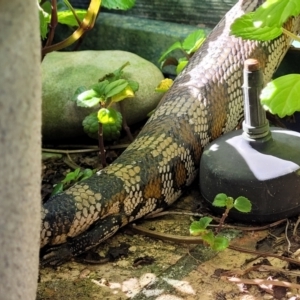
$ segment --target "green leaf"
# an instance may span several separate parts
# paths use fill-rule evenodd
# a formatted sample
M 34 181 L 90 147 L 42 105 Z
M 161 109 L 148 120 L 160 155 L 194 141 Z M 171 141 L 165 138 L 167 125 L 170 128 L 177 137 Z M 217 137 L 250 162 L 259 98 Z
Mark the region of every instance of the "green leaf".
M 124 72 L 123 70 L 125 67 L 130 65 L 130 62 L 128 61 L 121 66 L 121 67 L 116 70 L 111 74 L 107 74 L 109 75 L 113 75 L 112 81 L 111 79 L 110 82 L 115 80 L 120 79 L 120 78 L 123 74 Z
M 70 182 L 75 180 L 76 178 L 76 176 L 75 172 L 69 172 L 61 182 L 65 184 L 71 183 Z
M 111 97 L 111 101 L 113 102 L 117 102 L 121 101 L 125 99 L 132 98 L 134 97 L 134 93 L 130 86 L 128 84 L 125 89 L 124 89 L 119 93 Z
M 273 39 L 281 35 L 282 34 L 282 30 L 281 28 L 273 27 L 260 27 L 261 24 L 258 22 L 254 22 L 253 17 L 253 13 L 248 13 L 250 14 L 246 14 L 239 18 L 237 18 L 231 26 L 231 34 L 241 37 L 244 39 L 249 39 L 265 41 Z
M 182 61 L 181 59 L 176 68 L 176 74 L 178 75 L 185 67 L 188 63 L 188 60 L 187 59 L 183 59 Z
M 127 81 L 123 79 L 120 79 L 109 83 L 105 88 L 104 93 L 105 94 L 107 98 L 109 98 L 115 95 L 116 95 L 122 91 L 128 86 L 128 82 Z
M 129 10 L 127 9 L 129 9 L 133 7 L 135 3 L 135 0 L 102 0 L 102 6 L 108 9 Z
M 82 172 L 81 176 L 80 181 L 90 178 L 95 172 L 92 170 L 88 168 L 86 170 L 85 168 Z
M 169 47 L 161 56 L 158 61 L 158 62 L 162 62 L 168 54 L 172 52 L 173 50 L 178 49 L 182 49 L 182 45 L 181 42 L 178 41 L 176 42 Z
M 252 205 L 250 201 L 245 197 L 241 196 L 237 198 L 236 198 L 233 205 L 238 211 L 246 213 L 250 212 L 252 208 Z
M 204 217 L 199 220 L 200 221 L 195 221 L 191 223 L 189 230 L 191 235 L 202 235 L 202 234 L 207 232 L 207 227 L 210 223 L 212 220 L 212 218 L 208 217 Z
M 103 124 L 114 124 L 117 122 L 118 118 L 118 116 L 116 110 L 112 108 L 101 108 L 98 112 L 98 121 Z
M 98 93 L 99 97 L 103 96 L 106 93 L 104 92 L 106 87 L 109 83 L 108 79 L 103 81 L 99 82 L 91 86 L 91 90 L 92 89 Z
M 210 247 L 213 247 L 215 241 L 215 237 L 212 231 L 210 229 L 208 232 L 201 236 L 201 237 L 204 241 L 210 245 Z
M 56 195 L 62 192 L 64 188 L 64 184 L 61 182 L 57 184 L 56 184 L 53 189 L 51 193 L 51 196 Z
M 98 138 L 99 122 L 98 121 L 97 112 L 92 112 L 92 113 L 85 117 L 85 118 L 82 123 L 84 130 L 88 135 L 90 137 L 95 139 L 99 139 Z
M 72 12 L 73 11 L 67 10 L 62 10 L 64 11 L 59 11 L 57 12 L 58 20 L 59 23 L 64 24 L 70 26 L 79 26 L 78 22 L 76 21 L 75 17 Z M 83 20 L 87 12 L 86 10 L 75 10 L 77 16 L 80 21 L 84 21 Z
M 297 111 L 300 111 L 300 74 L 290 74 L 278 78 L 270 82 L 262 91 L 260 96 L 261 102 L 264 108 L 269 111 L 273 114 L 277 114 L 281 118 L 288 115 L 291 115 Z
M 211 246 L 213 250 L 217 251 L 221 251 L 226 249 L 227 247 L 228 249 L 229 244 L 229 240 L 226 238 L 222 236 L 217 236 L 214 238 L 214 242 L 212 246 Z
M 234 199 L 231 197 L 227 197 L 226 202 L 226 209 L 229 210 L 233 208 L 234 204 Z
M 91 89 L 82 93 L 77 96 L 77 105 L 81 107 L 93 107 L 99 104 L 100 100 L 99 94 L 93 89 Z
M 197 51 L 204 41 L 206 37 L 205 32 L 201 29 L 200 29 L 193 32 L 186 37 L 182 44 L 182 48 L 189 54 L 193 53 Z
M 206 227 L 211 223 L 212 219 L 213 218 L 207 217 L 203 217 L 198 221 L 200 226 L 200 227 L 204 228 L 208 228 Z
M 128 79 L 128 84 L 131 88 L 133 91 L 134 92 L 138 91 L 139 87 L 139 83 L 135 81 L 129 80 Z
M 72 102 L 73 101 L 77 102 L 77 97 L 82 93 L 88 90 L 87 89 L 85 86 L 81 86 L 77 88 L 72 98 Z
M 46 38 L 48 31 L 48 24 L 50 23 L 51 15 L 50 16 L 51 10 L 51 6 L 50 2 L 45 2 L 43 5 L 38 7 L 39 11 L 40 26 L 40 30 L 41 38 L 44 39 Z
M 127 61 L 127 62 L 122 65 L 122 66 L 111 73 L 106 74 L 105 76 L 99 79 L 99 82 L 106 80 L 108 80 L 110 82 L 118 80 L 122 76 L 124 72 L 123 69 L 127 66 L 131 64 Z
M 253 18 L 254 22 L 263 27 L 281 27 L 288 18 L 292 16 L 296 16 L 300 14 L 300 4 L 299 0 L 268 0 L 260 6 L 255 12 Z
M 213 201 L 212 205 L 218 207 L 226 207 L 227 200 L 228 196 L 226 194 L 222 193 L 218 194 L 217 194 Z
M 75 182 L 76 181 L 79 179 L 82 173 L 81 169 L 79 168 L 78 168 L 73 171 L 75 179 L 74 177 Z

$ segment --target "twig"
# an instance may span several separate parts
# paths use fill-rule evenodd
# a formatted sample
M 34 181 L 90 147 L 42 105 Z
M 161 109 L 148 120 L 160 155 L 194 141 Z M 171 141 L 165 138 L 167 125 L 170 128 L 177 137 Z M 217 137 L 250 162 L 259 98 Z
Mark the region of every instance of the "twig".
M 280 286 L 289 288 L 293 288 L 300 289 L 300 285 L 298 284 L 292 283 L 285 281 L 273 280 L 255 279 L 244 279 L 233 277 L 229 278 L 224 276 L 221 276 L 221 279 L 224 280 L 236 283 L 250 284 L 253 285 L 267 285 Z
M 99 147 L 98 147 L 94 149 L 86 149 L 70 150 L 66 150 L 58 149 L 60 150 L 54 149 L 42 148 L 42 151 L 45 152 L 54 153 L 65 154 L 69 154 L 84 153 L 97 152 L 99 151 Z
M 288 244 L 287 250 L 289 254 L 290 252 L 291 254 L 290 247 L 291 249 L 291 244 L 289 239 L 288 237 L 288 233 L 289 221 L 288 219 L 285 227 L 285 237 Z
M 173 235 L 165 233 L 161 233 L 149 230 L 141 226 L 138 226 L 134 224 L 131 224 L 130 227 L 134 232 L 155 238 L 171 241 L 176 243 L 195 244 L 203 244 L 203 240 L 201 238 L 193 236 L 185 236 Z M 229 249 L 237 251 L 251 254 L 256 255 L 262 257 L 272 257 L 291 263 L 298 265 L 300 265 L 300 261 L 290 258 L 266 252 L 263 252 L 246 249 L 238 247 L 233 245 L 229 245 L 228 247 Z
M 76 169 L 81 167 L 75 163 L 67 153 L 67 157 L 66 157 L 63 159 L 64 163 L 70 167 L 71 168 L 75 170 Z
M 152 219 L 167 215 L 186 215 L 190 216 L 203 217 L 203 214 L 197 213 L 188 212 L 174 211 L 162 211 L 162 212 L 151 214 L 148 215 L 143 218 L 146 219 Z
M 244 270 L 239 269 L 235 269 L 228 271 L 223 272 L 222 275 L 223 276 L 227 277 L 238 276 L 243 276 L 247 274 L 252 271 L 267 272 L 274 272 L 283 274 L 291 276 L 300 276 L 300 271 L 291 271 L 286 269 L 280 268 L 275 268 L 277 267 L 261 264 L 256 264 L 258 265 L 254 265 Z
M 128 137 L 131 143 L 134 139 L 132 135 L 129 127 L 126 120 L 124 110 L 124 104 L 122 100 L 119 104 L 120 104 L 120 110 L 122 117 L 122 126 L 124 130 L 125 130 Z
M 245 231 L 259 231 L 268 229 L 279 225 L 287 220 L 288 219 L 283 219 L 266 225 L 260 226 L 251 227 L 247 226 L 248 227 L 243 226 L 239 226 L 226 224 L 223 225 L 223 228 L 231 229 L 235 229 Z M 186 215 L 190 216 L 203 217 L 203 214 L 197 213 L 188 212 L 172 211 L 163 211 L 158 213 L 152 214 L 150 214 L 144 217 L 144 219 L 152 219 L 163 216 L 168 215 Z M 221 220 L 220 219 L 213 216 L 211 216 L 215 221 L 219 222 Z M 216 227 L 219 225 L 215 225 L 211 224 L 208 226 L 212 227 Z
M 87 31 L 93 28 L 100 8 L 101 2 L 102 1 L 96 0 L 91 0 L 91 1 L 86 14 L 82 22 L 81 22 L 79 27 L 73 32 L 71 36 L 70 36 L 64 40 L 56 44 L 45 47 L 42 50 L 42 57 L 43 57 L 48 53 L 62 49 L 67 47 L 74 43 L 77 40 Z
M 99 146 L 99 156 L 101 160 L 101 165 L 102 163 L 103 168 L 106 167 L 107 163 L 106 164 L 105 150 L 104 145 L 103 132 L 103 128 L 102 123 L 99 122 L 98 138 Z
M 222 215 L 222 216 L 217 227 L 215 231 L 217 235 L 220 231 L 221 231 L 224 226 L 225 219 L 227 218 L 230 210 L 230 208 L 226 207 L 226 209 Z
M 297 231 L 300 221 L 300 216 L 298 216 L 298 218 L 295 224 L 293 231 L 293 236 L 296 236 L 297 235 Z
M 68 147 L 78 148 L 83 147 L 87 149 L 68 150 L 60 149 L 42 148 L 42 151 L 45 152 L 54 153 L 65 154 L 70 153 L 68 154 L 80 153 L 84 153 L 95 152 L 99 151 L 99 146 L 89 146 L 83 145 L 85 146 L 68 145 Z M 105 149 L 108 150 L 112 150 L 123 149 L 127 148 L 130 144 L 117 144 L 119 145 L 114 145 L 106 146 Z
M 58 22 L 57 11 L 57 2 L 56 0 L 52 0 L 51 3 L 51 21 L 49 25 L 49 29 L 50 28 L 46 43 L 45 45 L 46 47 L 51 45 L 54 37 L 55 30 L 57 26 Z

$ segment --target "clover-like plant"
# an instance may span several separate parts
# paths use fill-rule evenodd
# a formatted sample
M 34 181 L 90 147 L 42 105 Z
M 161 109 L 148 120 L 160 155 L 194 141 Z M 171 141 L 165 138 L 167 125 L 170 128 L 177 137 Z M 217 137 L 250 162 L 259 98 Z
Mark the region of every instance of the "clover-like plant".
M 217 207 L 225 207 L 225 212 L 224 212 L 217 228 L 215 232 L 208 228 L 213 219 L 209 217 L 204 217 L 197 221 L 192 222 L 190 226 L 190 234 L 194 236 L 200 236 L 206 244 L 208 244 L 212 249 L 216 251 L 220 251 L 225 249 L 229 246 L 229 241 L 226 237 L 222 235 L 221 230 L 228 215 L 230 210 L 234 208 L 241 212 L 247 213 L 251 211 L 252 206 L 250 201 L 246 198 L 241 196 L 235 199 L 235 201 L 232 197 L 228 197 L 225 193 L 219 193 L 215 198 L 212 204 Z
M 99 146 L 102 164 L 104 167 L 106 164 L 105 159 L 103 138 L 107 140 L 116 140 L 120 135 L 120 131 L 123 126 L 132 141 L 132 137 L 128 127 L 120 112 L 111 107 L 112 104 L 134 96 L 139 87 L 138 83 L 136 81 L 128 80 L 121 78 L 123 75 L 123 70 L 130 62 L 126 62 L 123 66 L 113 72 L 106 75 L 88 89 L 85 87 L 79 87 L 76 91 L 73 100 L 77 102 L 77 106 L 90 108 L 99 106 L 99 110 L 88 115 L 83 121 L 83 127 L 85 132 L 92 138 L 98 138 L 99 142 Z

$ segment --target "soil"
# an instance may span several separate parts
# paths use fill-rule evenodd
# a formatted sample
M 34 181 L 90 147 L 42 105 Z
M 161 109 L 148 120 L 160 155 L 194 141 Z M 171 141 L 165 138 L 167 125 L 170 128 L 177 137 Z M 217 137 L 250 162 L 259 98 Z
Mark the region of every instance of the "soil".
M 204 245 L 190 245 L 161 240 L 137 234 L 128 226 L 94 250 L 101 258 L 109 255 L 110 261 L 100 264 L 91 264 L 73 261 L 64 264 L 56 268 L 41 268 L 37 296 L 37 300 L 101 299 L 120 300 L 126 299 L 139 300 L 147 299 L 154 300 L 179 300 L 184 299 L 219 300 L 288 299 L 293 300 L 300 299 L 300 285 L 297 285 L 300 278 L 299 264 L 292 264 L 281 259 L 265 256 L 240 252 L 230 249 L 217 253 Z M 297 250 L 299 249 L 296 220 L 291 220 L 269 229 L 254 230 L 242 231 L 238 227 L 227 232 L 236 237 L 230 243 L 252 251 L 261 251 L 286 257 L 290 257 L 297 261 Z M 189 236 L 189 227 L 192 221 L 200 218 L 186 213 L 199 212 L 210 213 L 201 199 L 196 183 L 192 188 L 171 207 L 168 214 L 157 218 L 140 220 L 137 224 L 154 232 L 167 233 L 176 236 Z M 85 168 L 98 166 L 98 159 L 96 155 L 87 154 L 71 155 L 65 164 L 65 155 L 58 155 L 58 159 L 49 159 L 43 162 L 43 194 L 45 201 L 49 196 L 53 185 L 62 179 L 75 163 Z M 273 280 L 285 286 L 271 285 L 270 281 L 261 283 L 257 280 Z M 119 151 L 111 150 L 109 154 L 113 156 L 119 155 Z M 239 224 L 232 223 L 231 225 L 238 226 Z M 235 279 L 238 283 L 229 281 Z

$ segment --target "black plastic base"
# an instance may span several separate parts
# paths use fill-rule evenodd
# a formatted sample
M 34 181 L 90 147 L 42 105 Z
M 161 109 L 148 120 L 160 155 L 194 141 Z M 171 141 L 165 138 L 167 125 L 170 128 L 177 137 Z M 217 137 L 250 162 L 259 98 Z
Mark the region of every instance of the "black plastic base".
M 218 193 L 224 193 L 234 198 L 241 196 L 247 197 L 252 202 L 252 212 L 245 214 L 232 209 L 230 213 L 230 217 L 245 222 L 261 222 L 259 223 L 272 222 L 284 218 L 294 216 L 300 213 L 300 133 L 279 128 L 271 127 L 272 139 L 266 142 L 250 141 L 243 138 L 242 134 L 242 130 L 234 131 L 223 136 L 216 140 L 205 148 L 200 163 L 200 186 L 201 192 L 206 201 L 210 204 L 212 209 L 219 213 L 223 211 L 212 206 L 211 204 Z

